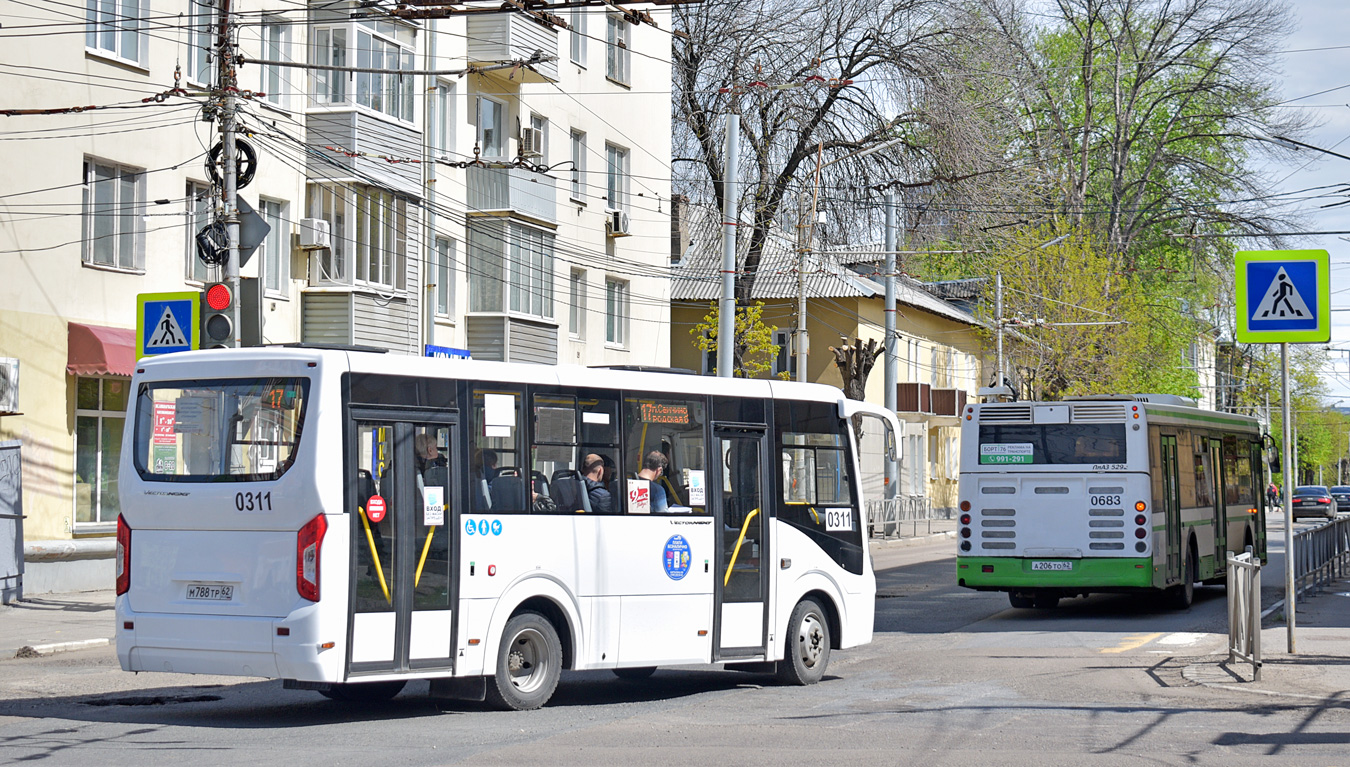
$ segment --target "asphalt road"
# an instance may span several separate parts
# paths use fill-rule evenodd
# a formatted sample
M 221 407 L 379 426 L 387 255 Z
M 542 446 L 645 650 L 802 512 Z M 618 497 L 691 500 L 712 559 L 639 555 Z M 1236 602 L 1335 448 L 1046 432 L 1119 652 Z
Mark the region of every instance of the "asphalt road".
M 808 688 L 778 687 L 767 677 L 709 668 L 661 670 L 644 683 L 622 682 L 607 672 L 568 673 L 550 705 L 537 712 L 505 713 L 427 698 L 425 684 L 413 685 L 392 702 L 362 706 L 330 702 L 311 692 L 282 690 L 280 682 L 120 672 L 110 647 L 40 658 L 0 660 L 0 764 L 26 762 L 54 765 L 241 764 L 322 765 L 556 764 L 561 765 L 705 764 L 842 765 L 875 764 L 971 765 L 1264 764 L 1345 764 L 1350 753 L 1350 713 L 1344 703 L 1269 697 L 1196 684 L 1188 669 L 1213 668 L 1214 654 L 1223 648 L 1224 600 L 1222 588 L 1200 588 L 1191 611 L 1170 612 L 1149 599 L 1108 595 L 1065 601 L 1055 610 L 1012 610 L 1004 596 L 956 588 L 951 541 L 937 545 L 878 551 L 879 589 L 876 635 L 869 646 L 834 654 L 826 681 Z

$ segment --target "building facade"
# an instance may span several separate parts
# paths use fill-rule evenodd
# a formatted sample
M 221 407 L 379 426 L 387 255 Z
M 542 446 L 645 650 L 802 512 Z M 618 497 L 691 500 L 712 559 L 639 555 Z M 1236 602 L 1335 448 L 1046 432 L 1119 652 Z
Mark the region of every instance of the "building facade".
M 366 344 L 405 354 L 443 353 L 538 363 L 667 365 L 669 358 L 669 13 L 653 11 L 656 29 L 601 4 L 559 11 L 566 27 L 518 12 L 419 19 L 395 18 L 356 2 L 298 4 L 279 0 L 234 2 L 231 29 L 243 60 L 236 68 L 241 136 L 256 156 L 240 198 L 268 228 L 241 269 L 260 342 Z M 0 154 L 9 169 L 0 199 L 0 362 L 19 371 L 18 407 L 0 414 L 0 441 L 20 449 L 29 593 L 100 585 L 111 572 L 111 539 L 119 509 L 117 469 L 135 354 L 138 294 L 199 291 L 223 273 L 198 258 L 197 236 L 220 212 L 222 191 L 208 152 L 219 140 L 216 44 L 220 15 L 210 2 L 133 1 L 25 13 L 45 16 L 58 34 L 10 37 L 0 61 L 8 108 L 52 111 L 9 116 L 0 135 Z

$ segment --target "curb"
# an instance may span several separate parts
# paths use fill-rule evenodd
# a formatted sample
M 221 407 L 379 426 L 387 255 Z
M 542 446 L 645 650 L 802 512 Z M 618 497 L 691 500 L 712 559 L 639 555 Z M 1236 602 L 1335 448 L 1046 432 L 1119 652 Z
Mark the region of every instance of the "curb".
M 893 538 L 871 538 L 871 545 L 886 548 L 904 547 L 921 545 L 955 539 L 957 534 L 955 530 L 935 533 L 921 536 Z
M 93 639 L 32 645 L 27 645 L 18 649 L 12 657 L 19 658 L 29 658 L 45 656 L 60 652 L 88 649 L 108 645 L 113 641 L 110 637 Z

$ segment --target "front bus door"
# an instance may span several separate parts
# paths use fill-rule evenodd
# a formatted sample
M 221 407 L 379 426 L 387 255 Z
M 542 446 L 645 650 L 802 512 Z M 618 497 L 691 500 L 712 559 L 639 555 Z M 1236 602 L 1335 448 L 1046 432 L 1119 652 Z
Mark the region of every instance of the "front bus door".
M 453 416 L 392 417 L 388 415 L 356 414 L 354 423 L 355 445 L 351 446 L 348 472 L 352 501 L 351 612 L 348 661 L 350 675 L 452 668 L 454 585 L 451 578 L 455 496 L 451 491 L 449 467 L 456 466 L 457 425 Z
M 769 597 L 769 510 L 766 506 L 764 493 L 766 432 L 762 429 L 714 428 L 717 475 L 712 478 L 710 498 L 714 506 L 718 540 L 715 616 L 715 660 L 766 655 Z

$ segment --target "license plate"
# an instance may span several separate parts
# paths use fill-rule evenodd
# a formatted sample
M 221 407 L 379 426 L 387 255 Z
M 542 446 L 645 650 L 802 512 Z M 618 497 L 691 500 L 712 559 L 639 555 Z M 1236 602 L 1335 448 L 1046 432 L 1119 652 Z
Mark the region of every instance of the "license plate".
M 233 595 L 233 585 L 206 584 L 191 584 L 187 586 L 186 599 L 216 601 L 232 601 Z
M 1066 561 L 1033 561 L 1030 569 L 1037 571 L 1071 571 L 1074 563 Z

